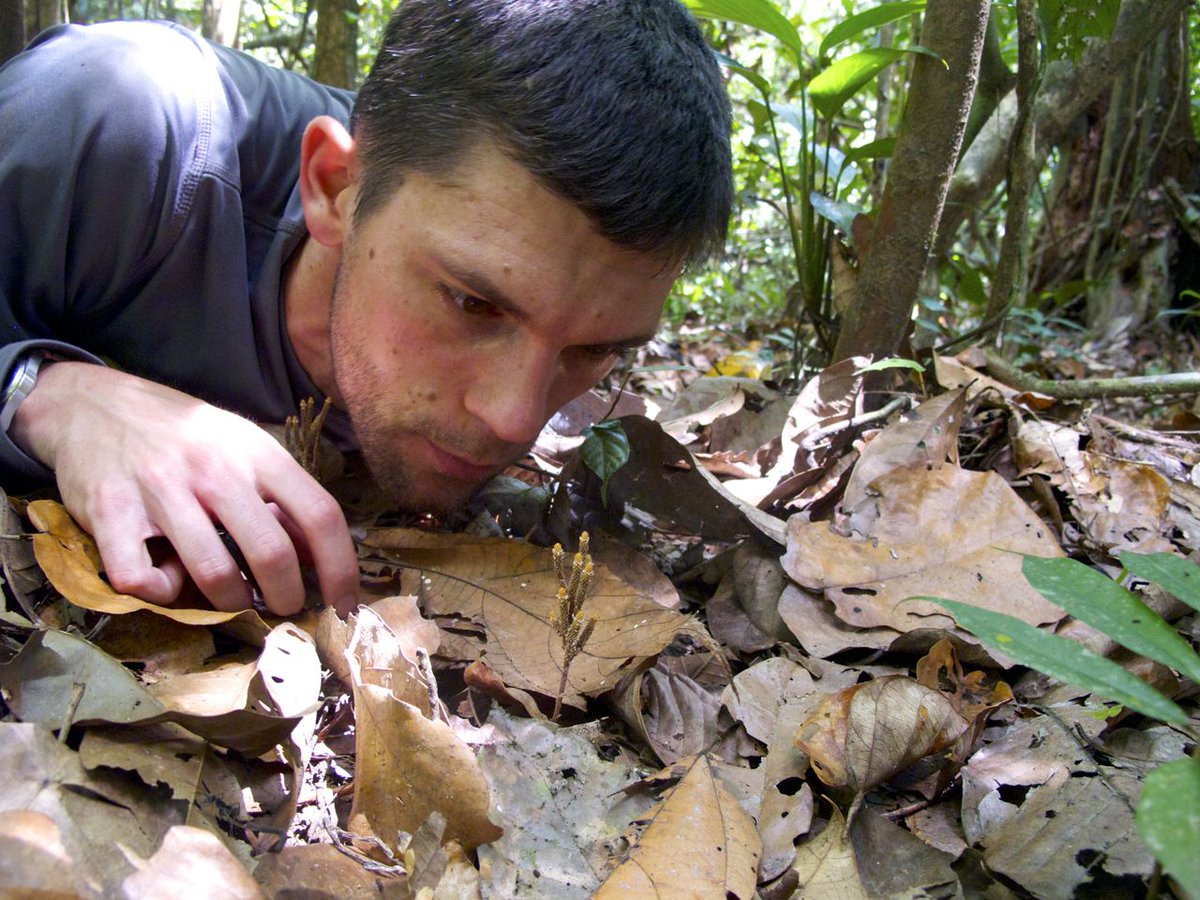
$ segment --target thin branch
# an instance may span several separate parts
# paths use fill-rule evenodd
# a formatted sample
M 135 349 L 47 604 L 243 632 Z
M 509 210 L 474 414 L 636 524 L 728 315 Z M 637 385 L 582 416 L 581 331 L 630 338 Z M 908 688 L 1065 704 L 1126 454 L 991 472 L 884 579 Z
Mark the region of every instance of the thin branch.
M 1101 378 L 1060 381 L 1033 377 L 1017 368 L 993 351 L 984 349 L 988 368 L 997 379 L 1019 390 L 1041 394 L 1062 400 L 1079 400 L 1118 397 L 1159 397 L 1200 392 L 1200 373 L 1179 373 L 1151 376 L 1134 376 L 1119 378 Z

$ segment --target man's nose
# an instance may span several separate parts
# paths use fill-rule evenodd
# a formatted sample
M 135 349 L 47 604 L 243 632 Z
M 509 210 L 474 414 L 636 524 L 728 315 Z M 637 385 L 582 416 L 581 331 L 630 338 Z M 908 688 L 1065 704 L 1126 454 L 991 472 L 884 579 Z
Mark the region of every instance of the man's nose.
M 555 353 L 537 348 L 527 348 L 489 367 L 475 379 L 466 399 L 467 411 L 485 423 L 499 440 L 510 444 L 527 445 L 535 441 L 549 417 L 555 411 L 548 408 L 560 365 L 560 357 Z

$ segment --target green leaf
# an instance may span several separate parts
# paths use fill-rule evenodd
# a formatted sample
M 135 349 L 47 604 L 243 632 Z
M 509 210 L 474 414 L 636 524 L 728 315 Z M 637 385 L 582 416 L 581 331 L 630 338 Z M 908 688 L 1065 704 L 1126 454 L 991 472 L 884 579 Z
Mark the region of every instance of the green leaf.
M 1200 759 L 1184 758 L 1159 766 L 1146 776 L 1142 793 L 1136 812 L 1136 826 L 1146 844 L 1165 869 L 1192 897 L 1200 898 L 1200 818 Z
M 832 119 L 850 97 L 888 66 L 911 51 L 938 58 L 931 50 L 917 46 L 907 48 L 873 48 L 861 51 L 839 60 L 818 74 L 809 84 L 809 96 L 815 108 L 827 119 Z
M 895 154 L 896 137 L 887 137 L 854 147 L 846 152 L 846 163 L 856 163 L 868 159 L 889 158 Z
M 810 196 L 810 202 L 814 210 L 820 215 L 833 223 L 846 235 L 852 235 L 853 220 L 863 212 L 860 208 L 847 202 L 836 200 L 814 191 Z
M 973 634 L 983 643 L 1022 664 L 1055 678 L 1095 692 L 1148 716 L 1176 724 L 1187 724 L 1188 718 L 1182 709 L 1155 689 L 1114 662 L 1091 651 L 1075 641 L 1052 634 L 1013 617 L 958 602 L 935 597 L 919 597 L 943 606 L 952 614 L 961 627 Z
M 733 21 L 759 29 L 775 37 L 794 52 L 798 61 L 803 57 L 803 47 L 798 31 L 778 9 L 766 0 L 683 0 L 696 16 Z
M 1142 554 L 1127 552 L 1120 554 L 1119 560 L 1127 572 L 1155 583 L 1184 603 L 1200 612 L 1200 567 L 1181 557 L 1167 553 Z
M 1177 670 L 1200 684 L 1200 658 L 1183 637 L 1140 599 L 1101 572 L 1075 560 L 1026 556 L 1023 563 L 1023 573 L 1031 585 L 1049 600 L 1129 649 Z
M 919 372 L 924 372 L 924 366 L 912 360 L 901 358 L 885 358 L 872 363 L 855 371 L 855 376 L 865 373 L 896 368 L 907 368 Z
M 714 54 L 720 62 L 735 72 L 741 75 L 751 82 L 760 92 L 765 99 L 769 99 L 772 92 L 770 83 L 759 73 L 747 67 L 728 55 L 714 51 Z
M 587 468 L 601 479 L 601 501 L 607 505 L 607 488 L 610 477 L 628 461 L 630 454 L 630 443 L 619 420 L 607 420 L 588 427 L 584 432 L 585 440 L 580 449 L 581 456 Z
M 912 0 L 912 2 L 903 2 L 885 3 L 850 17 L 837 24 L 822 41 L 818 54 L 818 58 L 823 58 L 831 48 L 845 41 L 858 36 L 869 29 L 887 24 L 898 19 L 923 11 L 926 5 L 925 0 Z

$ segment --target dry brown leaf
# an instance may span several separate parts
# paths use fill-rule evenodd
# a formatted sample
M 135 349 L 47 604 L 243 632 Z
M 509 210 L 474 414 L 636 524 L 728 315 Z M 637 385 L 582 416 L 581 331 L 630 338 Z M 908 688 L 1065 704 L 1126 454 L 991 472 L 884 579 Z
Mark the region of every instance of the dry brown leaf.
M 38 563 L 56 590 L 76 606 L 97 612 L 112 614 L 146 611 L 189 625 L 212 625 L 238 621 L 256 633 L 264 635 L 270 630 L 254 610 L 223 612 L 212 609 L 173 608 L 152 604 L 133 596 L 116 592 L 101 576 L 102 566 L 94 540 L 76 524 L 61 504 L 48 500 L 38 500 L 29 505 L 30 519 L 45 532 L 33 536 L 34 550 Z
M 471 848 L 495 839 L 503 832 L 488 819 L 489 789 L 473 752 L 446 722 L 427 719 L 430 697 L 418 671 L 406 660 L 400 641 L 371 608 L 358 611 L 355 634 L 346 653 L 354 689 L 356 762 L 355 785 L 351 822 L 364 820 L 378 838 L 397 851 L 400 832 L 415 833 L 432 813 L 439 813 L 447 820 L 446 835 Z M 421 706 L 399 698 L 415 695 Z
M 61 833 L 53 820 L 43 813 L 18 809 L 0 815 L 0 898 L 36 898 L 40 900 L 68 900 L 79 896 L 80 886 L 74 863 L 63 845 Z
M 957 599 L 1040 624 L 1058 620 L 1064 614 L 1030 586 L 1021 575 L 1022 554 L 1051 557 L 1064 555 L 1053 535 L 999 475 L 945 466 L 940 469 L 899 469 L 873 482 L 878 495 L 851 517 L 852 537 L 840 536 L 825 522 L 804 522 L 798 515 L 789 520 L 789 541 L 782 565 L 799 584 L 811 590 L 825 590 L 842 620 L 862 628 L 886 627 L 905 632 L 920 628 L 952 627 L 953 620 L 939 605 L 926 601 L 900 602 L 921 594 Z
M 664 764 L 703 752 L 719 738 L 721 731 L 718 726 L 717 715 L 720 705 L 719 697 L 673 664 L 679 658 L 660 658 L 656 667 L 635 675 L 619 689 L 615 701 L 621 716 Z
M 223 803 L 226 809 L 237 809 L 241 802 L 241 787 L 227 765 L 207 742 L 170 723 L 149 726 L 93 727 L 87 729 L 79 748 L 79 761 L 89 770 L 104 767 L 136 772 L 145 784 L 151 786 L 166 785 L 174 798 L 187 804 L 187 824 L 214 830 L 217 806 Z
M 249 873 L 217 837 L 204 830 L 187 826 L 175 826 L 168 831 L 158 851 L 135 873 L 126 878 L 122 886 L 123 896 L 131 900 L 158 900 L 165 897 L 194 897 L 199 886 L 210 896 L 219 896 L 228 900 L 264 900 L 264 896 Z
M 861 390 L 862 376 L 858 371 L 870 361 L 862 356 L 841 361 L 827 368 L 804 384 L 789 412 L 787 423 L 781 435 L 782 451 L 778 460 L 767 475 L 778 482 L 795 473 L 821 469 L 837 455 L 844 436 L 848 442 L 849 434 L 835 430 L 838 424 L 846 423 L 861 411 Z
M 29 723 L 0 723 L 0 822 L 15 812 L 41 813 L 54 820 L 68 859 L 73 859 L 83 897 L 120 896 L 120 884 L 133 868 L 117 847 L 148 857 L 169 827 L 179 821 L 178 804 L 135 787 L 128 779 L 103 772 L 86 773 L 75 752 L 60 743 L 44 728 Z
M 74 724 L 112 723 L 117 724 L 175 722 L 218 744 L 254 755 L 262 754 L 286 738 L 296 724 L 301 710 L 314 707 L 316 700 L 313 673 L 318 667 L 315 652 L 301 653 L 302 644 L 286 624 L 267 636 L 268 644 L 277 642 L 295 652 L 273 672 L 263 673 L 255 660 L 215 663 L 197 672 L 162 677 L 152 686 L 141 685 L 129 670 L 82 637 L 55 630 L 35 632 L 12 661 L 0 666 L 0 684 L 8 693 L 8 704 L 22 719 L 55 729 L 63 727 L 75 685 L 82 685 L 82 693 L 74 712 Z M 292 715 L 279 715 L 279 701 L 286 702 Z M 309 700 L 299 691 L 288 698 L 293 686 L 307 689 Z M 280 695 L 280 701 L 273 699 L 272 691 Z
M 375 836 L 396 850 L 400 831 L 414 833 L 434 810 L 447 818 L 447 834 L 470 849 L 495 839 L 503 832 L 488 819 L 489 796 L 487 783 L 479 768 L 474 752 L 443 722 L 427 719 L 416 706 L 397 700 L 389 691 L 374 685 L 362 684 L 355 686 L 356 734 L 355 792 L 351 820 L 364 816 Z
M 122 663 L 141 663 L 141 678 L 148 683 L 165 674 L 177 674 L 195 670 L 216 653 L 212 633 L 208 628 L 186 625 L 173 620 L 144 610 L 108 618 L 93 640 L 99 648 Z
M 834 898 L 841 900 L 868 900 L 868 894 L 862 881 L 842 812 L 835 806 L 824 830 L 814 839 L 801 844 L 797 849 L 796 860 L 793 868 L 800 875 L 795 897 Z
M 615 869 L 594 896 L 599 900 L 637 896 L 719 896 L 749 900 L 754 896 L 761 845 L 752 818 L 738 805 L 722 782 L 717 779 L 706 757 L 698 758 L 681 781 L 647 817 L 648 824 L 638 843 L 629 851 L 628 858 Z
M 939 467 L 948 462 L 957 466 L 958 458 L 957 438 L 966 407 L 966 399 L 964 390 L 955 390 L 931 398 L 909 412 L 871 439 L 862 450 L 844 492 L 842 504 L 845 511 L 851 512 L 867 501 L 873 481 L 897 469 L 911 467 Z
M 253 872 L 253 877 L 265 894 L 271 897 L 306 897 L 312 899 L 346 897 L 376 897 L 408 900 L 410 896 L 405 879 L 367 871 L 362 864 L 346 855 L 330 844 L 315 843 L 286 847 L 281 852 L 263 854 Z
M 782 594 L 779 605 L 780 616 L 793 634 L 797 643 L 808 653 L 819 658 L 827 658 L 849 648 L 888 649 L 902 633 L 890 628 L 855 628 L 837 617 L 834 605 L 820 596 L 816 596 L 791 583 Z
M 764 773 L 760 807 L 756 817 L 763 846 L 759 875 L 761 881 L 773 880 L 790 868 L 795 858 L 797 839 L 810 830 L 813 813 L 813 793 L 808 784 L 801 781 L 808 769 L 808 759 L 794 746 L 793 737 L 810 708 L 821 697 L 810 672 L 789 658 L 778 657 L 765 660 L 740 673 L 725 691 L 722 700 L 735 720 L 740 721 L 749 734 L 768 748 L 760 770 Z
M 421 532 L 407 529 L 381 529 L 370 532 L 363 545 L 386 553 L 387 557 L 420 572 L 420 592 L 428 615 L 458 616 L 482 624 L 487 634 L 485 662 L 511 686 L 554 696 L 561 680 L 561 644 L 549 621 L 556 606 L 558 585 L 549 551 L 520 541 Z M 582 705 L 582 696 L 603 693 L 614 688 L 620 677 L 667 646 L 678 632 L 698 629 L 695 622 L 659 604 L 613 575 L 603 564 L 597 564 L 593 590 L 582 612 L 598 619 L 591 639 L 572 664 L 565 702 Z
M 814 770 L 824 783 L 837 787 L 847 786 L 862 794 L 917 761 L 952 744 L 967 729 L 967 722 L 958 714 L 945 696 L 908 678 L 896 675 L 883 677 L 849 687 L 825 698 L 803 723 L 796 735 L 796 745 L 809 754 Z
M 422 617 L 415 596 L 396 596 L 379 599 L 359 607 L 359 611 L 369 608 L 378 620 L 371 618 L 371 626 L 381 632 L 376 637 L 360 642 L 365 646 L 372 646 L 376 640 L 385 640 L 381 629 L 387 629 L 389 653 L 394 646 L 410 664 L 416 663 L 416 650 L 421 648 L 431 655 L 437 652 L 440 645 L 440 633 L 436 624 Z M 353 615 L 344 620 L 340 619 L 332 608 L 325 608 L 319 616 L 316 637 L 317 651 L 322 663 L 347 685 L 351 684 L 350 667 L 345 655 L 359 621 L 365 618 Z M 407 695 L 396 692 L 404 699 L 412 701 Z

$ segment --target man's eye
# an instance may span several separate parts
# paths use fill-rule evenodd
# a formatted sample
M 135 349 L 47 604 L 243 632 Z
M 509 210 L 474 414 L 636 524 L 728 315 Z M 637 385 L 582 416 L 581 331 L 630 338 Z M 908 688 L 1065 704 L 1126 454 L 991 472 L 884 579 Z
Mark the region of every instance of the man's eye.
M 468 315 L 473 316 L 487 316 L 500 313 L 498 308 L 493 304 L 481 298 L 449 288 L 443 288 L 446 294 L 454 305 Z

